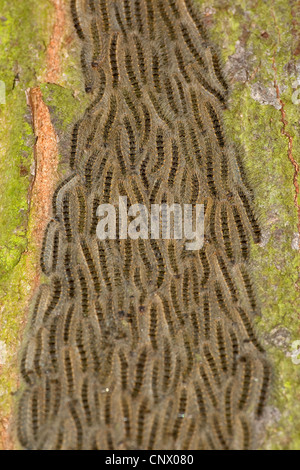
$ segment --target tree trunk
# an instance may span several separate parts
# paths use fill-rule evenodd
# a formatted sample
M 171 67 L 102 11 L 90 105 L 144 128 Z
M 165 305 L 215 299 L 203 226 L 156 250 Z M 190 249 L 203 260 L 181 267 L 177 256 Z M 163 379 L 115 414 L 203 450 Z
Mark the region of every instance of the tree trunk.
M 300 148 L 299 121 L 300 91 L 300 69 L 299 2 L 282 0 L 264 2 L 248 0 L 238 3 L 232 0 L 200 1 L 205 22 L 214 41 L 219 47 L 231 86 L 230 108 L 225 113 L 227 133 L 244 151 L 245 163 L 255 191 L 255 202 L 263 233 L 262 244 L 252 246 L 252 269 L 261 306 L 261 316 L 256 322 L 257 329 L 273 367 L 273 386 L 264 424 L 268 432 L 261 437 L 261 449 L 300 449 L 300 443 L 300 367 L 296 352 L 300 338 L 299 319 L 299 272 L 300 216 L 297 160 Z M 9 0 L 1 0 L 0 36 L 2 48 L 1 59 L 1 79 L 6 85 L 6 104 L 0 104 L 0 133 L 1 145 L 0 168 L 2 179 L 0 194 L 0 312 L 0 445 L 4 449 L 13 449 L 16 444 L 13 428 L 13 413 L 19 381 L 18 375 L 20 344 L 32 299 L 41 279 L 39 256 L 43 234 L 51 209 L 51 197 L 55 184 L 64 173 L 67 155 L 64 150 L 69 140 L 71 127 L 87 104 L 81 72 L 79 53 L 70 18 L 68 0 Z

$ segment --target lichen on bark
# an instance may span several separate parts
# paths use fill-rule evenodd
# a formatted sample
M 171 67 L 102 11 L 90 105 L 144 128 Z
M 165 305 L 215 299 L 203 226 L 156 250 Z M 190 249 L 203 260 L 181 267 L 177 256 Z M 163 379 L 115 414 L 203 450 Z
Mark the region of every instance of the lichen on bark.
M 295 173 L 295 167 L 290 157 L 296 161 L 300 151 L 300 140 L 299 105 L 292 100 L 293 93 L 300 84 L 299 30 L 296 26 L 298 2 L 277 0 L 266 2 L 247 0 L 238 3 L 230 0 L 217 0 L 212 2 L 205 2 L 202 7 L 213 38 L 219 45 L 231 83 L 232 89 L 230 108 L 226 113 L 227 133 L 244 148 L 244 160 L 255 190 L 255 200 L 263 232 L 263 241 L 259 246 L 252 246 L 253 272 L 261 305 L 261 316 L 256 323 L 273 366 L 273 388 L 266 420 L 267 432 L 260 446 L 267 449 L 300 449 L 300 390 L 299 386 L 300 366 L 293 363 L 291 356 L 293 341 L 300 339 L 299 320 L 299 231 L 297 181 L 298 177 Z M 292 140 L 292 153 L 289 147 Z

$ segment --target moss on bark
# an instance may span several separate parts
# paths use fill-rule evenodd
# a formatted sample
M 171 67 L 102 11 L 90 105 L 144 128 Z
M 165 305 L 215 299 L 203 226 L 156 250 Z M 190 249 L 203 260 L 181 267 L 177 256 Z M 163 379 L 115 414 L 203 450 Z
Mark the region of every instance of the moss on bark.
M 0 448 L 7 448 L 11 446 L 9 436 L 11 424 L 9 419 L 14 405 L 14 398 L 18 385 L 18 352 L 30 302 L 38 281 L 39 273 L 39 247 L 37 242 L 35 224 L 36 208 L 30 199 L 37 170 L 34 155 L 35 138 L 32 126 L 32 118 L 27 101 L 29 88 L 39 86 L 43 92 L 44 100 L 52 111 L 54 124 L 62 137 L 66 138 L 71 124 L 85 106 L 85 96 L 81 78 L 78 54 L 76 54 L 75 38 L 69 22 L 61 33 L 63 39 L 60 53 L 61 73 L 56 83 L 45 83 L 47 68 L 47 49 L 55 19 L 55 9 L 51 0 L 29 0 L 25 2 L 0 0 L 0 78 L 6 85 L 6 104 L 0 104 L 0 143 L 1 147 L 0 164 L 1 183 L 0 192 L 0 392 Z M 66 9 L 69 4 L 68 0 L 63 0 Z
M 300 105 L 292 98 L 296 87 L 300 87 L 300 60 L 298 47 L 299 39 L 295 26 L 297 6 L 297 1 L 276 0 L 267 2 L 248 0 L 237 2 L 230 0 L 215 0 L 201 4 L 210 29 L 212 37 L 219 45 L 232 86 L 230 109 L 224 113 L 228 134 L 244 148 L 245 162 L 250 178 L 255 189 L 255 200 L 263 231 L 263 241 L 260 246 L 252 246 L 253 272 L 261 305 L 261 316 L 257 320 L 256 324 L 274 367 L 273 388 L 266 419 L 267 433 L 261 447 L 268 449 L 300 449 L 300 365 L 294 364 L 291 357 L 293 341 L 300 339 L 299 318 L 300 305 L 299 288 L 299 238 L 297 210 L 295 206 L 296 185 L 295 170 L 290 158 L 297 160 L 300 153 L 300 128 L 299 115 Z M 289 152 L 291 141 L 293 149 Z

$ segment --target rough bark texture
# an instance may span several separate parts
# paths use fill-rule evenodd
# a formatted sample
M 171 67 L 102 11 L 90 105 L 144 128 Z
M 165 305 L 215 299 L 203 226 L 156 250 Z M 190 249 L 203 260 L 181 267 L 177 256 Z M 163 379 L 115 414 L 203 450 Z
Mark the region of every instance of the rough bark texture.
M 273 394 L 269 402 L 267 434 L 260 447 L 275 449 L 299 449 L 300 395 L 299 384 L 300 366 L 291 362 L 292 342 L 300 339 L 299 322 L 299 217 L 297 175 L 298 169 L 296 161 L 299 154 L 299 106 L 296 92 L 300 87 L 300 52 L 297 19 L 299 15 L 299 3 L 276 0 L 267 2 L 246 1 L 241 3 L 217 0 L 202 3 L 202 10 L 213 38 L 220 47 L 232 85 L 231 105 L 226 117 L 228 131 L 246 150 L 246 163 L 255 187 L 255 198 L 264 235 L 262 244 L 252 248 L 253 270 L 263 313 L 257 325 L 274 366 Z M 74 34 L 67 25 L 63 31 L 56 26 L 62 20 L 60 8 L 69 2 L 53 2 L 57 9 L 48 1 L 25 1 L 1 2 L 1 39 L 5 52 L 1 59 L 1 71 L 6 70 L 4 77 L 7 89 L 7 103 L 1 106 L 1 169 L 5 182 L 1 188 L 1 241 L 1 268 L 0 410 L 2 448 L 10 448 L 14 445 L 9 437 L 9 418 L 14 405 L 13 393 L 17 390 L 17 352 L 28 310 L 28 304 L 38 280 L 39 236 L 39 200 L 32 201 L 34 186 L 41 168 L 33 152 L 34 137 L 29 109 L 26 103 L 25 91 L 30 87 L 40 86 L 44 101 L 49 108 L 53 124 L 63 144 L 67 142 L 70 126 L 85 105 L 81 78 L 71 67 L 79 61 L 73 46 Z M 48 55 L 50 63 L 46 61 L 45 46 L 50 43 Z M 57 41 L 50 40 L 52 31 L 60 37 Z M 64 168 L 64 158 L 61 158 L 60 174 Z

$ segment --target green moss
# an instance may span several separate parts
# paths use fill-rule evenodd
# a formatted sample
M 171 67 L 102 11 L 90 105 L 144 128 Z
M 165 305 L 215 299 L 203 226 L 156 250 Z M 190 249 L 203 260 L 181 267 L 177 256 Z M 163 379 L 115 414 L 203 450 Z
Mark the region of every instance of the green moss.
M 43 95 L 43 99 L 50 111 L 52 119 L 56 120 L 56 125 L 61 130 L 65 132 L 74 121 L 82 114 L 82 110 L 84 110 L 89 100 L 86 96 L 86 94 L 82 92 L 75 98 L 73 89 L 64 87 L 54 84 L 45 83 L 40 85 Z
M 219 44 L 223 58 L 226 62 L 236 50 L 236 40 L 244 48 L 248 55 L 245 60 L 248 78 L 244 83 L 234 81 L 230 108 L 225 114 L 226 127 L 232 139 L 242 144 L 245 156 L 244 160 L 255 191 L 255 200 L 266 240 L 262 246 L 252 246 L 253 272 L 261 304 L 262 316 L 257 319 L 257 327 L 268 351 L 269 357 L 274 367 L 274 380 L 273 391 L 269 404 L 278 409 L 282 416 L 278 423 L 269 423 L 264 448 L 273 449 L 300 449 L 300 365 L 295 365 L 285 351 L 269 344 L 267 340 L 275 327 L 279 325 L 287 329 L 291 336 L 291 341 L 300 339 L 299 328 L 299 315 L 300 305 L 299 292 L 296 287 L 299 269 L 299 253 L 291 245 L 297 231 L 297 216 L 294 204 L 293 167 L 288 158 L 288 139 L 282 133 L 281 111 L 270 105 L 266 105 L 254 100 L 251 94 L 251 89 L 256 82 L 274 92 L 275 67 L 277 71 L 277 80 L 288 123 L 286 130 L 293 138 L 293 152 L 295 160 L 300 152 L 299 134 L 299 106 L 292 103 L 292 84 L 296 77 L 293 74 L 292 2 L 276 0 L 272 3 L 244 0 L 237 6 L 234 0 L 216 0 L 212 2 L 204 2 L 201 8 L 214 7 L 213 20 L 211 30 L 212 38 Z
M 0 387 L 0 421 L 12 411 L 12 394 L 17 388 L 17 352 L 24 323 L 24 316 L 27 311 L 38 264 L 39 254 L 33 234 L 35 223 L 35 207 L 30 206 L 30 190 L 34 168 L 34 157 L 33 152 L 34 140 L 29 109 L 26 102 L 26 89 L 37 85 L 42 89 L 43 99 L 48 106 L 56 129 L 61 137 L 67 140 L 71 124 L 79 117 L 86 106 L 86 98 L 81 75 L 78 71 L 80 67 L 76 44 L 70 41 L 70 35 L 63 40 L 61 53 L 62 71 L 57 84 L 41 83 L 45 70 L 46 49 L 49 42 L 54 16 L 54 9 L 50 0 L 28 0 L 24 2 L 17 0 L 0 0 L 0 45 L 0 80 L 4 81 L 6 86 L 6 105 L 0 105 L 0 140 L 1 144 L 0 173 L 2 177 L 0 193 L 0 298 L 1 318 L 0 341 L 4 342 L 7 353 L 5 364 L 1 364 Z M 67 6 L 70 0 L 65 0 Z
M 36 82 L 36 70 L 40 72 L 47 38 L 44 32 L 48 23 L 47 18 L 49 14 L 49 3 L 31 0 L 27 2 L 0 2 L 2 20 L 0 20 L 0 37 L 1 43 L 0 66 L 0 75 L 6 86 L 6 104 L 0 107 L 0 138 L 3 149 L 0 161 L 0 170 L 2 178 L 0 200 L 0 276 L 10 271 L 18 262 L 22 253 L 26 247 L 27 205 L 27 191 L 30 181 L 30 170 L 33 160 L 33 139 L 32 130 L 25 118 L 27 110 L 25 90 Z
M 1 366 L 0 387 L 0 400 L 1 418 L 7 414 L 11 407 L 11 394 L 16 388 L 16 348 L 19 342 L 20 331 L 31 282 L 34 276 L 34 262 L 36 258 L 34 251 L 34 241 L 30 239 L 29 229 L 28 192 L 32 180 L 31 169 L 34 161 L 33 152 L 34 136 L 29 120 L 26 99 L 26 89 L 37 84 L 37 75 L 42 73 L 45 56 L 45 46 L 49 39 L 48 34 L 51 19 L 52 8 L 49 1 L 31 0 L 25 2 L 0 0 L 1 19 L 0 24 L 0 78 L 6 85 L 6 105 L 0 105 L 0 138 L 1 146 L 0 169 L 1 179 L 0 202 L 0 297 L 1 321 L 0 340 L 4 342 L 7 352 L 6 363 Z M 28 256 L 22 256 L 25 251 L 32 254 L 30 263 Z

